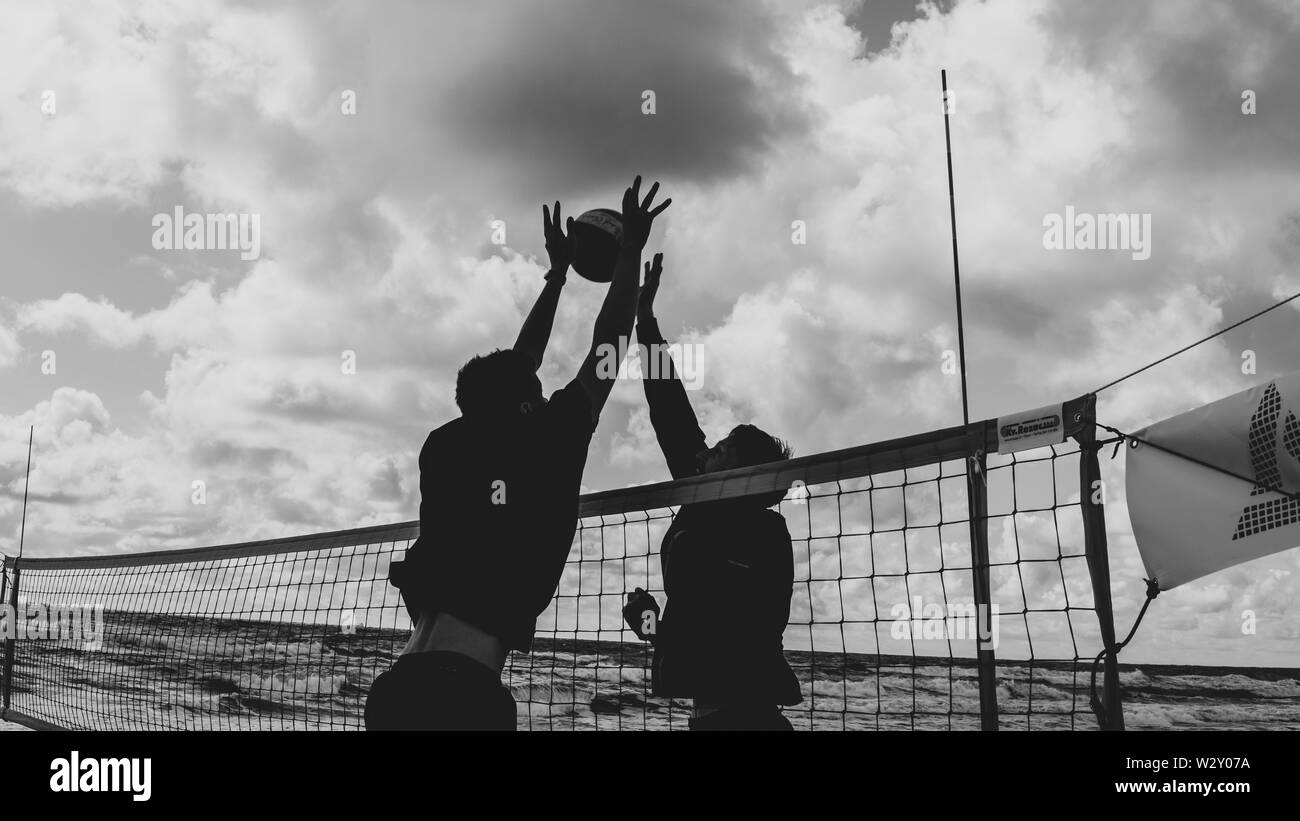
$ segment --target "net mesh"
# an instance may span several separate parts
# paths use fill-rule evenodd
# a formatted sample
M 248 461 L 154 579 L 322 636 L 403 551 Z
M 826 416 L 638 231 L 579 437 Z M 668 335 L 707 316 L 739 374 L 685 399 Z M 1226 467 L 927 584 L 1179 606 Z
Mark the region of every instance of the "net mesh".
M 978 729 L 990 714 L 1005 728 L 1096 728 L 1088 706 L 1087 669 L 1102 645 L 1084 548 L 1079 489 L 1079 449 L 1071 444 L 988 458 L 986 469 L 991 622 L 977 620 L 967 486 L 966 432 L 928 436 L 806 458 L 738 475 L 690 480 L 584 496 L 577 534 L 555 598 L 539 619 L 532 653 L 510 655 L 503 678 L 517 701 L 519 729 L 686 729 L 691 704 L 651 696 L 651 649 L 624 627 L 621 610 L 626 593 L 639 585 L 665 601 L 657 551 L 682 503 L 795 486 L 780 504 L 793 540 L 795 573 L 790 622 L 784 636 L 786 657 L 800 681 L 804 702 L 784 711 L 797 729 Z M 368 687 L 399 655 L 412 627 L 397 592 L 386 582 L 389 562 L 400 559 L 418 532 L 417 522 L 320 536 L 159 554 L 23 560 L 15 620 L 30 634 L 15 641 L 7 717 L 74 729 L 361 729 Z M 996 656 L 996 705 L 981 704 L 975 635 L 982 625 Z M 5 585 L 11 590 L 16 572 L 8 566 Z
M 982 717 L 976 660 L 976 622 L 964 459 L 807 486 L 780 503 L 795 550 L 795 580 L 785 654 L 801 683 L 804 702 L 784 711 L 797 729 L 980 729 Z M 1096 725 L 1088 705 L 1088 666 L 1102 645 L 1085 554 L 1078 488 L 1078 448 L 1067 445 L 991 458 L 987 467 L 992 623 L 983 632 L 997 645 L 997 719 L 1003 728 L 1093 729 Z M 507 679 L 520 703 L 520 725 L 538 729 L 687 729 L 691 702 L 650 696 L 649 647 L 629 641 L 620 610 L 625 592 L 641 586 L 665 601 L 657 551 L 676 509 L 662 508 L 580 519 L 578 536 L 553 606 L 540 618 L 533 654 L 511 656 Z

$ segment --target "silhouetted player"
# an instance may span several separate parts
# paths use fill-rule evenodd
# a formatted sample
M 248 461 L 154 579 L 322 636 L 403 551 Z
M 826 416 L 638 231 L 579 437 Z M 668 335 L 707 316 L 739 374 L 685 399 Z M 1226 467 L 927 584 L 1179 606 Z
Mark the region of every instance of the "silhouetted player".
M 609 289 L 595 322 L 592 346 L 573 381 L 546 400 L 536 373 L 549 338 L 559 294 L 572 258 L 571 242 L 562 228 L 558 201 L 553 219 L 544 207 L 545 242 L 551 263 L 544 288 L 512 348 L 473 358 L 458 373 L 455 398 L 462 415 L 431 432 L 421 452 L 420 538 L 390 575 L 415 623 L 412 637 L 394 666 L 375 680 L 366 703 L 367 729 L 515 729 L 514 699 L 499 679 L 509 650 L 529 651 L 537 619 L 555 593 L 576 530 L 579 490 L 590 439 L 617 374 L 597 367 L 599 357 L 631 334 L 636 308 L 640 255 L 654 219 L 672 200 L 650 209 L 658 184 L 640 201 L 640 176 L 624 194 L 622 243 Z
M 630 595 L 623 615 L 637 635 L 654 643 L 653 690 L 655 696 L 695 700 L 689 727 L 694 730 L 791 730 L 779 707 L 801 702 L 800 686 L 784 658 L 782 642 L 789 615 L 793 581 L 792 541 L 782 515 L 769 509 L 784 495 L 779 494 L 682 505 L 664 537 L 660 554 L 667 603 L 661 620 L 655 599 L 640 588 Z M 643 382 L 653 427 L 674 479 L 787 459 L 791 454 L 787 445 L 752 425 L 740 425 L 710 449 L 669 356 L 652 307 L 660 280 L 662 254 L 655 254 L 653 265 L 646 263 L 646 279 L 637 304 L 637 340 L 655 356 L 657 369 L 642 362 Z

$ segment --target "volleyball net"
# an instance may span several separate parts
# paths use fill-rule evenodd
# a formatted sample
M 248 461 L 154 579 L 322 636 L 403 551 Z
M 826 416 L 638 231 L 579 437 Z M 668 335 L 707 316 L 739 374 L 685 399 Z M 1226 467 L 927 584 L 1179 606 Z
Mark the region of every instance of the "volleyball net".
M 1006 420 L 990 420 L 749 469 L 585 495 L 572 550 L 552 605 L 539 617 L 532 653 L 511 653 L 503 677 L 517 701 L 519 729 L 686 729 L 691 704 L 651 695 L 651 648 L 626 629 L 621 613 L 627 592 L 641 586 L 665 601 L 658 554 L 663 537 L 681 505 L 782 491 L 780 506 L 793 539 L 795 579 L 784 653 L 801 684 L 803 702 L 784 711 L 797 729 L 1121 729 L 1122 717 L 1114 655 L 1107 655 L 1098 686 L 1099 708 L 1091 707 L 1093 659 L 1114 642 L 1103 511 L 1095 489 L 1097 462 L 1092 396 L 1058 405 L 1061 442 L 1023 450 L 1006 448 Z M 361 729 L 368 687 L 401 653 L 412 627 L 398 593 L 387 581 L 389 563 L 401 559 L 418 534 L 417 522 L 277 540 L 140 554 L 6 560 L 1 588 L 8 607 L 3 717 L 35 727 L 79 729 Z

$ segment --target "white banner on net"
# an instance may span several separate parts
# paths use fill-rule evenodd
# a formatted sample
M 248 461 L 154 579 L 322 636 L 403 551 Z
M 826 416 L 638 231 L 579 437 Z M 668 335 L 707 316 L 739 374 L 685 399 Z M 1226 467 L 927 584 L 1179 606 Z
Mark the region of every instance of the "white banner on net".
M 997 418 L 998 452 L 1003 453 L 1033 449 L 1064 442 L 1065 438 L 1064 412 L 1062 403 L 1052 405 Z
M 1128 449 L 1126 477 L 1129 517 L 1146 570 L 1166 590 L 1230 566 L 1300 545 L 1300 500 L 1285 494 L 1300 492 L 1300 372 L 1295 372 L 1150 426 L 1133 434 L 1136 438 L 1236 474 L 1232 476 L 1143 443 Z

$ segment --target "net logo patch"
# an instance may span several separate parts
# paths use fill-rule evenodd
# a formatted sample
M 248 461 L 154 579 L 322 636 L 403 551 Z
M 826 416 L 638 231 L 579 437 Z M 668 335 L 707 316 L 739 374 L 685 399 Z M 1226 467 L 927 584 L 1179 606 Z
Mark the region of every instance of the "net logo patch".
M 1250 495 L 1255 496 L 1269 492 L 1271 488 L 1285 490 L 1282 467 L 1279 463 L 1278 427 L 1283 405 L 1276 383 L 1271 383 L 1266 390 L 1251 420 L 1248 437 L 1250 460 L 1257 481 Z M 1276 528 L 1289 526 L 1300 523 L 1300 500 L 1285 496 L 1245 506 L 1239 516 L 1232 540 L 1247 538 Z M 1281 443 L 1292 460 L 1300 460 L 1300 423 L 1294 413 L 1288 411 Z
M 1003 453 L 1040 447 L 1064 442 L 1063 415 L 1061 405 L 1057 405 L 1025 412 L 998 419 L 998 452 Z
M 1000 436 L 1005 440 L 1015 440 L 1034 436 L 1057 429 L 1061 424 L 1061 416 L 1053 414 L 1032 420 L 1004 425 L 1000 430 Z

